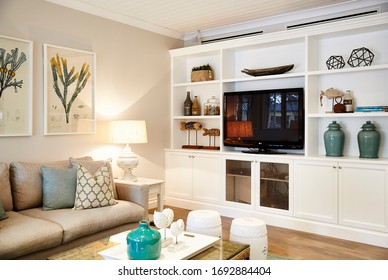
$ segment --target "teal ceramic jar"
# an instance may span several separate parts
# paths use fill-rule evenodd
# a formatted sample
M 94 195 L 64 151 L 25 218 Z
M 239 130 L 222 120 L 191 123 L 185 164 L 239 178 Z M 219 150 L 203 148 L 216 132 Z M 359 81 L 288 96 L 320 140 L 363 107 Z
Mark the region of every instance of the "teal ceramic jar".
M 345 136 L 344 132 L 341 130 L 341 126 L 335 121 L 331 121 L 333 122 L 328 126 L 328 130 L 324 132 L 324 141 L 326 153 L 326 156 L 339 157 L 343 156 L 343 151 Z
M 375 125 L 370 121 L 366 121 L 366 123 L 361 127 L 362 129 L 358 134 L 358 147 L 359 145 L 360 158 L 378 158 L 378 154 L 380 142 L 380 134 L 376 129 Z
M 149 227 L 148 221 L 142 220 L 139 224 L 139 226 L 136 230 L 129 232 L 126 239 L 127 241 L 127 253 L 129 258 L 133 260 L 154 260 L 159 258 L 161 251 L 161 236 L 160 232 Z

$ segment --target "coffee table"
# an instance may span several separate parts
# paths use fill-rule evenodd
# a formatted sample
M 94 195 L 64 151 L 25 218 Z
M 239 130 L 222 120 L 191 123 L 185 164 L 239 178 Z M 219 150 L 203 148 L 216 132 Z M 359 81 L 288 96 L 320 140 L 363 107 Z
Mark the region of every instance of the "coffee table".
M 249 259 L 250 252 L 250 248 L 248 244 L 242 244 L 225 240 L 220 240 L 215 243 L 205 250 L 195 255 L 190 258 L 192 260 L 245 260 Z M 100 240 L 83 245 L 78 247 L 50 257 L 47 259 L 54 260 L 104 260 L 104 257 L 98 253 L 102 251 L 115 246 L 119 245 L 119 243 L 111 241 L 109 237 Z

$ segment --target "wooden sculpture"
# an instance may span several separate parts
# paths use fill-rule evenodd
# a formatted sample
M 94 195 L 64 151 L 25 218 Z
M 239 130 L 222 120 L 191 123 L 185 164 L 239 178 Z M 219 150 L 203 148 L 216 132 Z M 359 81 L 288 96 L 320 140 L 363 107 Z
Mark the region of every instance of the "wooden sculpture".
M 203 130 L 204 130 L 203 136 L 209 136 L 209 146 L 205 146 L 202 148 L 206 149 L 215 150 L 219 150 L 220 148 L 220 147 L 215 145 L 215 138 L 216 136 L 220 136 L 220 130 L 215 128 L 209 129 L 204 128 Z M 213 136 L 213 145 L 211 145 L 211 139 Z
M 183 145 L 182 148 L 187 149 L 201 149 L 204 147 L 197 144 L 198 143 L 197 134 L 198 130 L 202 129 L 202 124 L 198 122 L 181 122 L 181 130 L 183 131 L 187 131 L 188 136 L 187 145 Z M 191 130 L 195 130 L 195 145 L 191 145 L 190 142 L 190 131 L 193 131 Z

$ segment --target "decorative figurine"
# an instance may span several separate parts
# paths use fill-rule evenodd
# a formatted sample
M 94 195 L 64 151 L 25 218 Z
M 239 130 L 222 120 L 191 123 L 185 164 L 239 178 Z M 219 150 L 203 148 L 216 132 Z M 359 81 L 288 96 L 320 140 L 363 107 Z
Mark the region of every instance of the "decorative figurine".
M 344 68 L 345 64 L 345 62 L 342 56 L 336 55 L 332 55 L 334 56 L 330 56 L 329 58 L 326 62 L 327 67 L 329 70 L 334 69 L 340 69 Z
M 218 150 L 221 148 L 217 146 L 215 146 L 215 138 L 216 136 L 220 136 L 220 130 L 215 128 L 209 129 L 204 128 L 203 130 L 204 130 L 203 136 L 209 136 L 209 146 L 205 146 L 202 148 L 207 149 L 214 150 Z M 213 137 L 213 145 L 211 145 L 211 137 Z
M 187 145 L 183 145 L 182 148 L 187 149 L 202 149 L 203 147 L 204 146 L 197 145 L 198 141 L 197 138 L 197 134 L 198 130 L 202 129 L 202 124 L 198 122 L 181 122 L 181 130 L 185 130 L 188 131 L 188 143 Z M 195 145 L 190 145 L 190 132 L 191 130 L 195 130 L 196 135 L 195 136 Z
M 331 87 L 325 91 L 321 91 L 320 98 L 320 105 L 323 106 L 322 100 L 324 95 L 325 97 L 329 99 L 332 99 L 332 110 L 337 113 L 340 113 L 345 112 L 345 106 L 340 102 L 342 102 L 342 98 L 344 95 L 344 93 Z
M 185 225 L 184 224 L 184 220 L 183 222 L 182 218 L 171 224 L 170 229 L 171 234 L 175 237 L 175 242 L 168 247 L 168 250 L 174 252 L 180 250 L 186 246 L 187 245 L 183 242 L 178 242 L 178 236 L 182 234 L 184 230 Z
M 347 62 L 352 67 L 366 66 L 370 66 L 371 65 L 374 58 L 374 54 L 368 49 L 364 47 L 361 48 L 355 49 L 351 52 L 351 53 L 349 58 Z
M 155 226 L 158 228 L 163 230 L 163 236 L 161 242 L 163 243 L 161 244 L 162 248 L 167 246 L 173 242 L 173 241 L 172 237 L 167 238 L 166 232 L 166 228 L 172 223 L 174 216 L 174 211 L 169 208 L 165 208 L 162 212 L 154 211 L 154 215 L 153 217 Z

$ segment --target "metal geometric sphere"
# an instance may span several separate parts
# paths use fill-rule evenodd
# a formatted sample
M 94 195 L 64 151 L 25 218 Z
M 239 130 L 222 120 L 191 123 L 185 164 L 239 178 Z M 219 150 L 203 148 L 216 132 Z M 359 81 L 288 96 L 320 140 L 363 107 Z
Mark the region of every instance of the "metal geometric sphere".
M 335 56 L 330 56 L 328 60 L 326 62 L 327 67 L 329 70 L 332 69 L 340 69 L 344 67 L 345 66 L 345 62 L 342 56 L 337 56 L 333 55 Z
M 361 48 L 355 49 L 351 52 L 351 53 L 349 58 L 347 62 L 352 67 L 366 66 L 370 66 L 371 65 L 374 58 L 374 54 L 368 49 L 364 47 Z

